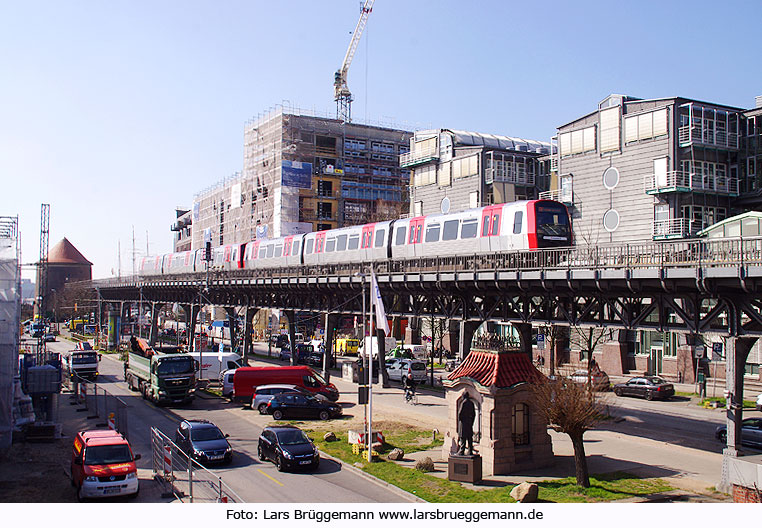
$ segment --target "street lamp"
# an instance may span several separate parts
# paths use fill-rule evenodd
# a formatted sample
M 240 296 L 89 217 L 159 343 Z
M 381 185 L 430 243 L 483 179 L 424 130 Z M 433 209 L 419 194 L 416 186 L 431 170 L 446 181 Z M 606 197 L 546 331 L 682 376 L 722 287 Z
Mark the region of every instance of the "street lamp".
M 366 341 L 365 337 L 366 325 L 366 299 L 365 294 L 366 274 L 361 272 L 356 272 L 353 276 L 362 278 L 362 297 L 363 325 L 362 333 L 363 347 L 363 369 L 367 376 L 368 383 L 367 384 L 367 404 L 364 406 L 365 412 L 367 447 L 367 458 L 368 462 L 372 462 L 372 445 L 373 441 L 372 436 L 372 362 L 372 338 Z

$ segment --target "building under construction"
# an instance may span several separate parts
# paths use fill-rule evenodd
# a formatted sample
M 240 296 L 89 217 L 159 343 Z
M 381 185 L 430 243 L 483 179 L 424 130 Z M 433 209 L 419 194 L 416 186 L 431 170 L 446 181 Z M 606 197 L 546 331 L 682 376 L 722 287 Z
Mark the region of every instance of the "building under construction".
M 399 217 L 408 210 L 409 171 L 399 166 L 399 155 L 408 152 L 412 133 L 398 128 L 347 122 L 292 108 L 279 106 L 246 123 L 244 133 L 244 159 L 243 172 L 234 174 L 195 196 L 192 215 L 192 248 L 201 248 L 206 237 L 210 237 L 213 246 L 262 238 L 269 238 Z

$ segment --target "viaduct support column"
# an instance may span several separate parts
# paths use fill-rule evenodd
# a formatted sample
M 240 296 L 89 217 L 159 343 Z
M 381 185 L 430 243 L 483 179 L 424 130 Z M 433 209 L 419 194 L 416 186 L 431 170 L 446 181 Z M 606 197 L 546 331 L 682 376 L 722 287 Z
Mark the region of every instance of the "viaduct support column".
M 329 369 L 330 365 L 335 364 L 336 352 L 335 350 L 336 332 L 341 319 L 341 314 L 335 313 L 325 313 L 325 337 L 324 346 L 325 352 L 323 364 L 323 375 L 328 381 L 330 376 Z
M 151 323 L 149 337 L 149 344 L 152 348 L 155 345 L 158 339 L 158 320 L 159 314 L 164 304 L 156 302 L 150 302 L 151 310 Z
M 182 307 L 185 313 L 186 325 L 186 329 L 187 349 L 195 351 L 196 350 L 195 343 L 195 338 L 198 315 L 200 310 L 198 305 L 192 304 L 182 305 Z
M 231 351 L 235 352 L 243 355 L 243 351 L 240 350 L 236 352 L 235 348 L 238 340 L 237 331 L 237 312 L 236 308 L 231 308 L 229 307 L 225 309 L 228 318 L 230 334 L 230 345 Z
M 531 323 L 512 323 L 513 327 L 518 331 L 520 339 L 520 344 L 522 352 L 525 353 L 531 362 L 533 360 L 532 353 L 532 327 Z
M 252 340 L 252 332 L 253 320 L 257 310 L 247 306 L 245 312 L 244 331 L 243 354 L 243 361 L 244 365 L 248 364 L 249 357 L 253 355 Z
M 459 326 L 457 343 L 458 345 L 457 359 L 464 360 L 470 351 L 474 333 L 481 326 L 482 322 L 480 321 L 460 321 Z
M 719 487 L 720 491 L 730 493 L 729 469 L 730 459 L 738 457 L 741 439 L 741 429 L 743 414 L 742 408 L 743 396 L 744 367 L 750 351 L 757 338 L 748 338 L 732 337 L 726 340 L 726 387 L 725 391 L 726 399 L 726 429 L 727 439 L 726 446 L 723 451 L 723 460 L 721 481 Z
M 408 320 L 408 325 L 405 332 L 404 342 L 410 344 L 421 344 L 420 333 L 421 321 L 420 317 L 410 317 Z
M 296 332 L 295 323 L 295 314 L 294 310 L 285 310 L 284 313 L 287 319 L 288 323 L 289 341 L 291 354 L 290 365 L 297 365 L 297 359 L 296 340 L 295 336 Z

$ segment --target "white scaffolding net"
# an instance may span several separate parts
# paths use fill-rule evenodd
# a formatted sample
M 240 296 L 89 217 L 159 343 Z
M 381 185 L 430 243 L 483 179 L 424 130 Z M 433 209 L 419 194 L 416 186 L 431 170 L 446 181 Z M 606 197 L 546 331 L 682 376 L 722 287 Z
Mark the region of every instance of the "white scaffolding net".
M 10 448 L 12 440 L 13 418 L 13 381 L 16 374 L 18 359 L 20 316 L 20 283 L 19 258 L 18 217 L 12 217 L 0 216 L 0 453 Z

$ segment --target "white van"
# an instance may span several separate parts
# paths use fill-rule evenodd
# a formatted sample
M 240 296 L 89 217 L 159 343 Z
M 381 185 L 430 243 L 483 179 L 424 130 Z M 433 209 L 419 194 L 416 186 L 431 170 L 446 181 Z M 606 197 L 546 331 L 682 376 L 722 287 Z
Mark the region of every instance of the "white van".
M 231 370 L 224 371 L 221 376 L 222 382 L 222 396 L 228 399 L 232 399 L 233 395 L 234 387 L 234 376 L 237 369 L 229 369 Z
M 410 351 L 414 359 L 422 360 L 426 360 L 427 356 L 427 348 L 425 345 L 417 344 L 404 344 L 403 347 L 406 350 Z
M 230 352 L 202 351 L 204 352 L 189 352 L 188 354 L 199 362 L 199 368 L 198 379 L 218 380 L 223 372 L 244 366 L 240 355 Z
M 358 350 L 358 355 L 365 355 L 364 347 L 367 346 L 370 348 L 373 357 L 377 357 L 378 352 L 377 337 L 375 336 L 366 336 L 359 349 Z M 384 357 L 393 349 L 397 346 L 396 341 L 394 337 L 385 337 L 384 340 L 385 349 L 384 352 Z

